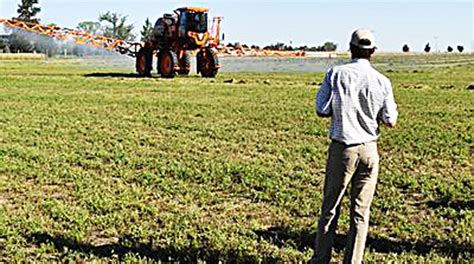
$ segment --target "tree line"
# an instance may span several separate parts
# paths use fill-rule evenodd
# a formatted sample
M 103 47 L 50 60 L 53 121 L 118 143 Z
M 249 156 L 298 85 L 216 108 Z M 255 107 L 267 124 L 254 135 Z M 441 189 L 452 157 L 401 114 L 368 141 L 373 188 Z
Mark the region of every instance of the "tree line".
M 252 45 L 242 44 L 238 42 L 233 44 L 229 42 L 226 46 L 227 48 L 242 49 L 264 50 L 285 51 L 299 51 L 297 50 L 304 51 L 335 51 L 337 48 L 337 44 L 336 44 L 332 42 L 326 42 L 322 45 L 321 46 L 317 46 L 309 47 L 305 45 L 303 46 L 293 46 L 285 44 L 281 42 L 277 42 L 276 44 L 272 44 L 261 47 L 257 45 Z
M 402 46 L 402 51 L 406 53 L 406 52 L 410 52 L 410 48 L 407 43 Z M 431 49 L 430 43 L 427 43 L 424 48 L 423 51 L 427 53 L 428 53 L 432 50 Z M 464 46 L 458 44 L 456 48 L 459 53 L 462 53 L 464 50 Z M 452 52 L 454 51 L 453 47 L 449 46 L 447 48 L 447 52 Z

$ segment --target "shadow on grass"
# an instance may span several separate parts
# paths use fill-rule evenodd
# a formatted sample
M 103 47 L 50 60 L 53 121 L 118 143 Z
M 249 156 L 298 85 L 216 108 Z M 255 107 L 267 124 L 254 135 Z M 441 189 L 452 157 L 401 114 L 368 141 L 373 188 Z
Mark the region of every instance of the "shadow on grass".
M 437 200 L 433 201 L 429 201 L 426 203 L 428 207 L 435 209 L 438 208 L 452 208 L 456 210 L 474 210 L 474 200 L 469 200 L 465 201 L 459 200 L 451 200 L 447 198 Z
M 159 75 L 143 76 L 136 73 L 127 73 L 107 72 L 99 72 L 95 73 L 92 73 L 84 74 L 84 77 L 88 77 L 109 78 L 140 78 L 147 79 L 145 78 L 152 79 L 166 79 L 168 78 L 164 78 Z M 199 75 L 177 75 L 176 78 L 193 78 L 191 79 L 203 78 Z
M 474 254 L 474 245 L 470 244 L 458 244 L 454 242 L 433 240 L 427 241 L 399 241 L 394 239 L 374 238 L 369 236 L 367 239 L 366 248 L 371 251 L 381 253 L 393 253 L 412 252 L 419 255 L 425 255 L 431 252 L 438 252 L 456 259 L 462 254 Z M 254 231 L 260 238 L 268 241 L 280 247 L 285 246 L 291 246 L 301 251 L 314 246 L 315 232 L 308 230 L 296 233 L 284 227 L 276 226 L 265 230 Z M 337 251 L 342 251 L 345 246 L 346 236 L 338 234 L 335 239 L 333 248 Z
M 26 237 L 28 242 L 36 245 L 47 244 L 53 244 L 57 251 L 70 250 L 87 254 L 100 258 L 118 258 L 121 260 L 128 254 L 136 255 L 156 261 L 190 263 L 196 263 L 203 260 L 210 263 L 217 263 L 220 261 L 227 263 L 254 263 L 260 261 L 264 263 L 274 263 L 279 261 L 267 256 L 250 256 L 237 251 L 221 252 L 210 249 L 205 243 L 198 247 L 179 249 L 172 246 L 163 248 L 149 243 L 140 243 L 135 241 L 131 238 L 125 237 L 116 243 L 101 245 L 95 245 L 78 241 L 61 236 L 55 236 L 45 233 L 35 233 Z M 431 252 L 436 252 L 455 259 L 463 255 L 470 255 L 474 254 L 474 246 L 471 244 L 458 244 L 453 242 L 433 240 L 427 241 L 400 241 L 393 239 L 376 238 L 368 237 L 366 247 L 369 251 L 381 253 L 395 253 L 410 252 L 420 255 L 425 255 Z M 264 240 L 273 244 L 278 247 L 291 247 L 303 252 L 312 247 L 316 233 L 309 230 L 298 232 L 294 232 L 284 227 L 276 226 L 267 229 L 254 231 L 260 241 Z M 345 246 L 346 236 L 338 234 L 335 239 L 334 244 L 334 249 L 339 252 L 343 250 Z
M 34 233 L 27 236 L 27 242 L 38 245 L 45 244 L 53 244 L 57 251 L 61 252 L 65 250 L 80 252 L 100 258 L 118 258 L 122 261 L 125 256 L 130 254 L 148 258 L 149 260 L 160 261 L 167 263 L 181 262 L 182 263 L 196 263 L 203 260 L 210 263 L 217 263 L 222 260 L 230 260 L 225 263 L 254 263 L 258 260 L 252 256 L 247 256 L 237 252 L 219 252 L 209 249 L 204 245 L 198 248 L 193 248 L 179 249 L 172 246 L 164 248 L 150 244 L 139 243 L 128 237 L 124 237 L 117 243 L 102 245 L 98 246 L 87 243 L 79 242 L 75 240 L 61 236 L 55 236 L 45 233 Z M 276 260 L 270 259 L 265 259 L 265 262 L 273 263 Z
M 102 73 L 93 73 L 85 74 L 84 77 L 107 77 L 118 78 L 116 77 L 123 78 L 160 78 L 157 76 L 151 76 L 147 77 L 134 73 L 106 73 L 100 72 Z

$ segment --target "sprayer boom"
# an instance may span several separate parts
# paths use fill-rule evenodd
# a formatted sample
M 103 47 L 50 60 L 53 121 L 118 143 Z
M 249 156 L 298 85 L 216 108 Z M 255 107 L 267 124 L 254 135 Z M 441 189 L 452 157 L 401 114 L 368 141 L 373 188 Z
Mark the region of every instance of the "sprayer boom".
M 143 47 L 143 43 L 139 42 L 134 42 L 119 40 L 101 36 L 96 36 L 84 31 L 74 29 L 62 28 L 55 26 L 47 26 L 39 24 L 26 22 L 14 19 L 0 19 L 0 24 L 3 24 L 7 27 L 19 29 L 38 34 L 47 36 L 64 41 L 72 41 L 76 43 L 88 45 L 99 48 L 103 48 L 107 50 L 121 53 L 135 58 L 140 48 Z

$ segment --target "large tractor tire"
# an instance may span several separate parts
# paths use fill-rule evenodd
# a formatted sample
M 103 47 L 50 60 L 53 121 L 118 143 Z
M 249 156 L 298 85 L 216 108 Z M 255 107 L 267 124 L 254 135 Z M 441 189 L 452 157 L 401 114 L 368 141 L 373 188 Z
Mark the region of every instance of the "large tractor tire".
M 197 73 L 201 73 L 202 77 L 208 78 L 212 78 L 215 77 L 218 71 L 219 67 L 219 61 L 216 52 L 211 48 L 203 48 L 198 52 L 197 57 Z
M 163 49 L 165 50 L 160 50 L 158 54 L 158 73 L 164 78 L 174 78 L 176 75 L 178 68 L 179 70 L 178 63 L 178 59 L 176 54 L 174 51 L 167 49 Z
M 149 48 L 141 48 L 138 53 L 136 57 L 136 70 L 137 72 L 140 76 L 149 77 L 151 76 L 152 67 L 153 55 L 153 51 Z
M 189 53 L 184 51 L 181 57 L 180 59 L 179 57 L 179 67 L 178 74 L 183 75 L 187 75 L 190 73 L 191 63 L 191 58 L 189 54 Z

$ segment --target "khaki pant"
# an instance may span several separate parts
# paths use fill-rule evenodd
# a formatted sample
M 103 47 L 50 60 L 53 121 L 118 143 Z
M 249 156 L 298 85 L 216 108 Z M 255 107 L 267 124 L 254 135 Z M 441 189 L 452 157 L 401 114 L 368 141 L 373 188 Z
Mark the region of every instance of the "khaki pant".
M 345 250 L 344 263 L 361 263 L 363 257 L 368 228 L 369 220 L 370 207 L 375 190 L 377 180 L 379 159 L 376 142 L 372 142 L 348 146 L 342 143 L 333 141 L 329 148 L 324 189 L 324 193 L 321 213 L 318 230 L 315 243 L 315 255 L 310 263 L 329 263 L 336 229 L 341 207 L 341 201 L 348 185 L 351 183 L 350 229 Z

